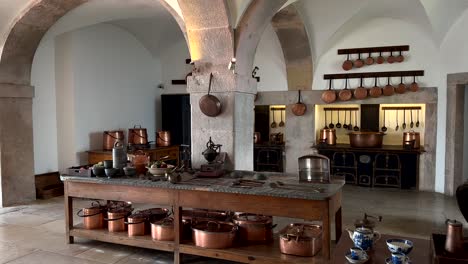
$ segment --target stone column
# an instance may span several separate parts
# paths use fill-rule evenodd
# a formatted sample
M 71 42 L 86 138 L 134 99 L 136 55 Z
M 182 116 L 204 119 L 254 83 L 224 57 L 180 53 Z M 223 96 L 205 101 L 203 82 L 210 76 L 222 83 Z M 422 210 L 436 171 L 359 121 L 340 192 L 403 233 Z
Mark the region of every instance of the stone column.
M 0 177 L 1 183 L 0 188 L 0 205 L 3 207 L 27 202 L 35 200 L 35 190 L 34 167 L 32 114 L 32 109 L 33 87 L 24 85 L 0 84 Z

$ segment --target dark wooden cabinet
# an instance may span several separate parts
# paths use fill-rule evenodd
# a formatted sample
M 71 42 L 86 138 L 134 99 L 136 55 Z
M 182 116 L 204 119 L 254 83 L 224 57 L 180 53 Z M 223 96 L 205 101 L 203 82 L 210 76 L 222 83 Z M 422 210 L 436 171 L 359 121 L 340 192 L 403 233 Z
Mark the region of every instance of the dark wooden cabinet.
M 191 145 L 191 119 L 190 94 L 165 94 L 161 96 L 162 124 L 162 130 L 166 131 L 170 131 L 171 135 L 171 145 Z
M 344 144 L 339 144 L 335 146 L 323 146 L 319 147 L 319 153 L 324 155 L 331 159 L 331 172 L 333 176 L 344 177 L 347 183 L 355 184 L 372 187 L 395 187 L 405 189 L 412 189 L 417 188 L 419 175 L 419 155 L 424 151 L 421 149 L 413 149 L 407 150 L 400 146 L 384 146 L 381 148 L 352 148 L 348 145 Z
M 254 149 L 254 171 L 284 172 L 284 160 L 283 156 L 284 150 L 284 145 L 260 144 L 255 144 Z

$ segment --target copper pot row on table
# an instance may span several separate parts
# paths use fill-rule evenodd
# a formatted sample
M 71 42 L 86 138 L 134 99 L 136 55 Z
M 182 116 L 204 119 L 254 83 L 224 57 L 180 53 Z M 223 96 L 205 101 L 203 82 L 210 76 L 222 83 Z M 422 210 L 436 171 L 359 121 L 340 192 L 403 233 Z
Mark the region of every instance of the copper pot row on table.
M 345 88 L 337 93 L 336 91 L 332 89 L 332 79 L 330 79 L 329 84 L 329 88 L 322 93 L 321 99 L 326 103 L 333 103 L 338 99 L 341 101 L 350 101 L 353 97 L 358 100 L 362 100 L 368 97 L 376 98 L 382 95 L 389 96 L 393 95 L 396 93 L 401 94 L 405 93 L 408 88 L 411 92 L 415 92 L 419 90 L 419 86 L 416 81 L 415 76 L 412 82 L 409 86 L 404 83 L 402 76 L 400 83 L 396 86 L 390 85 L 390 76 L 387 80 L 387 85 L 383 87 L 378 86 L 377 77 L 375 77 L 374 82 L 374 86 L 370 88 L 365 88 L 361 77 L 360 86 L 353 90 L 348 88 L 348 79 L 346 78 L 345 84 Z
M 358 54 L 358 59 L 354 60 L 350 60 L 350 57 L 348 53 L 347 55 L 347 59 L 343 62 L 342 67 L 346 71 L 350 70 L 354 67 L 355 68 L 360 68 L 364 66 L 365 65 L 371 65 L 375 63 L 379 64 L 383 64 L 386 61 L 391 64 L 395 62 L 396 62 L 400 63 L 404 61 L 404 57 L 401 52 L 402 51 L 399 51 L 399 55 L 395 56 L 393 56 L 393 52 L 392 51 L 386 59 L 383 55 L 382 57 L 382 52 L 380 52 L 378 57 L 374 59 L 374 57 L 372 57 L 372 53 L 368 53 L 368 56 L 365 60 L 361 59 L 361 53 Z

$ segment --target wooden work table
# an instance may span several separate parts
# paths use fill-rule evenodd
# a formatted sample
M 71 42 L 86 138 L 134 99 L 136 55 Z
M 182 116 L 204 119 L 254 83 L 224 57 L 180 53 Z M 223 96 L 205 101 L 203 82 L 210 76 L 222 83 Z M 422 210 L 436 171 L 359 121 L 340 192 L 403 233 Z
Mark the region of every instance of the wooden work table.
M 73 243 L 74 236 L 115 243 L 160 250 L 174 252 L 174 263 L 181 263 L 181 254 L 189 254 L 247 263 L 328 263 L 331 255 L 331 220 L 335 221 L 336 240 L 338 241 L 341 235 L 342 218 L 341 213 L 341 200 L 343 181 L 335 181 L 329 184 L 319 184 L 324 189 L 322 193 L 274 188 L 268 183 L 280 180 L 285 183 L 297 183 L 297 176 L 289 176 L 282 174 L 272 174 L 262 187 L 248 188 L 235 188 L 229 184 L 239 179 L 227 176 L 219 179 L 208 179 L 215 181 L 208 186 L 205 179 L 200 180 L 200 185 L 195 184 L 200 179 L 191 179 L 190 184 L 184 183 L 173 184 L 166 181 L 152 181 L 148 179 L 126 178 L 89 178 L 61 175 L 65 185 L 65 192 L 66 236 L 69 243 Z M 208 249 L 197 247 L 191 242 L 181 241 L 181 231 L 182 223 L 181 214 L 182 208 L 200 208 L 253 213 L 267 215 L 297 218 L 312 221 L 322 221 L 323 229 L 322 244 L 322 250 L 316 257 L 298 257 L 281 254 L 279 249 L 277 236 L 273 244 L 265 245 L 241 246 L 225 249 Z M 164 242 L 152 241 L 151 236 L 133 237 L 128 237 L 126 232 L 116 233 L 110 233 L 105 230 L 87 230 L 73 223 L 73 198 L 84 198 L 108 200 L 129 201 L 136 203 L 145 203 L 172 206 L 174 210 L 175 225 L 176 239 L 172 242 Z M 252 173 L 243 172 L 241 176 L 245 179 L 252 179 Z M 238 172 L 235 177 L 240 177 Z

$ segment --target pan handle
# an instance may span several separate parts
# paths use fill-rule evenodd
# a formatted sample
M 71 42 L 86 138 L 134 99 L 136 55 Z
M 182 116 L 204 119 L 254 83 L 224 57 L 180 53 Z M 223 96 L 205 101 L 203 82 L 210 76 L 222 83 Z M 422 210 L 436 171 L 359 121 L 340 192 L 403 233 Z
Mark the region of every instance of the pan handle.
M 210 73 L 209 85 L 208 90 L 208 95 L 209 95 L 211 90 L 211 86 L 213 75 L 214 74 Z
M 82 217 L 88 217 L 97 215 L 102 213 L 101 211 L 97 213 L 88 215 L 81 214 L 80 216 L 80 212 L 84 211 L 82 210 L 84 209 L 80 209 L 77 213 L 77 216 Z
M 139 127 L 141 130 L 141 125 L 136 125 L 134 125 L 134 129 L 137 128 L 137 126 L 138 126 L 138 129 Z

